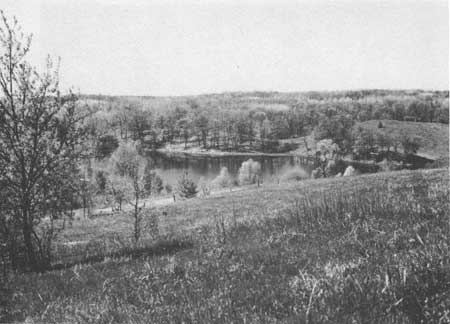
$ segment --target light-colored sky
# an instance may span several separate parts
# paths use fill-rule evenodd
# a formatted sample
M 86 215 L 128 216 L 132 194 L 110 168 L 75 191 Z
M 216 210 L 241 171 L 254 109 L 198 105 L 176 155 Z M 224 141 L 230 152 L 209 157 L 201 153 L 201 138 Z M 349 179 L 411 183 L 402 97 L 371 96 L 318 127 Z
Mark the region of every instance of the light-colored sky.
M 1 0 L 0 7 L 9 15 L 15 15 L 26 31 L 34 33 L 31 60 L 36 64 L 43 64 L 46 54 L 61 57 L 61 80 L 63 88 L 71 87 L 83 93 L 138 95 L 177 95 L 232 91 L 266 90 L 289 91 L 373 88 L 406 88 L 449 89 L 449 15 L 448 4 L 446 0 L 412 1 L 335 1 L 315 0 L 303 1 L 209 0 L 167 1 L 47 0 L 35 1 Z

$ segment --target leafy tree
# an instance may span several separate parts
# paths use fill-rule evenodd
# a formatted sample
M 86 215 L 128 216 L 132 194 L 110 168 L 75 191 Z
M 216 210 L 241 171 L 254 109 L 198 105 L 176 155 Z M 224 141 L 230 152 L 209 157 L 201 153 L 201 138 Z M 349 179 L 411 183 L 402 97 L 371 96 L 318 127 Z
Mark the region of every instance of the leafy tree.
M 83 217 L 90 216 L 91 208 L 93 203 L 92 198 L 95 193 L 95 182 L 92 176 L 92 169 L 89 163 L 86 165 L 82 165 L 79 171 L 78 189 L 79 195 L 82 201 L 83 213 Z M 87 210 L 87 215 L 86 213 Z
M 449 103 L 447 99 L 442 105 L 437 108 L 435 115 L 435 121 L 440 123 L 449 124 Z
M 327 117 L 323 117 L 320 121 L 317 127 L 315 127 L 314 132 L 315 139 L 318 141 L 324 139 L 331 139 L 345 152 L 350 150 L 352 143 L 352 130 L 353 122 L 349 116 L 340 115 L 340 116 Z
M 342 152 L 338 145 L 330 139 L 323 139 L 316 144 L 316 155 L 318 158 L 318 166 L 314 175 L 315 178 L 320 177 L 328 177 L 334 175 L 338 172 L 339 168 L 340 156 Z
M 385 134 L 382 132 L 377 132 L 376 135 L 376 143 L 377 143 L 379 147 L 383 152 L 386 151 L 386 158 L 389 159 L 389 155 L 391 147 L 394 146 L 394 142 L 391 137 L 386 134 Z
M 178 120 L 178 126 L 181 136 L 183 139 L 184 143 L 184 147 L 185 149 L 187 148 L 187 144 L 191 134 L 190 126 L 191 127 L 189 119 L 185 118 Z
M 266 151 L 268 144 L 268 143 L 271 139 L 272 135 L 272 125 L 270 121 L 271 120 L 266 119 L 261 123 L 260 128 L 260 138 L 262 150 L 263 152 Z
M 69 197 L 62 195 L 63 190 L 69 189 L 76 179 L 73 173 L 76 164 L 81 157 L 81 146 L 85 133 L 82 123 L 83 117 L 80 113 L 75 95 L 61 95 L 59 90 L 58 73 L 48 58 L 46 71 L 41 74 L 25 60 L 31 46 L 31 36 L 24 35 L 16 19 L 10 20 L 1 11 L 0 43 L 0 178 L 5 196 L 9 200 L 3 202 L 7 215 L 3 214 L 1 221 L 3 225 L 14 224 L 14 228 L 20 230 L 20 238 L 25 247 L 27 264 L 33 270 L 41 270 L 49 265 L 52 239 L 55 232 L 53 222 L 40 222 L 44 217 L 54 215 L 64 215 L 67 211 L 67 201 Z
M 324 160 L 333 160 L 337 158 L 338 158 L 341 153 L 341 150 L 339 146 L 330 139 L 324 139 L 316 143 L 316 151 L 323 161 Z
M 117 148 L 119 144 L 119 143 L 116 137 L 112 135 L 104 135 L 97 140 L 96 151 L 96 157 L 100 159 L 102 159 L 106 157 L 109 157 Z
M 286 117 L 285 117 L 288 129 L 289 135 L 292 136 L 299 136 L 303 135 L 305 123 L 305 119 L 303 115 L 297 110 L 299 109 L 291 109 L 286 113 Z
M 115 209 L 121 211 L 122 209 L 123 203 L 129 199 L 129 195 L 132 189 L 130 185 L 130 181 L 124 177 L 113 174 L 110 174 L 106 186 L 106 191 L 108 195 L 117 206 Z
M 147 194 L 157 193 L 158 195 L 164 189 L 163 182 L 162 178 L 159 175 L 155 170 L 153 170 L 150 163 L 147 163 L 147 164 L 144 170 L 144 189 Z
M 230 187 L 232 183 L 232 180 L 228 170 L 227 167 L 222 167 L 219 174 L 213 181 L 213 185 L 218 187 L 225 188 Z
M 128 138 L 128 132 L 129 112 L 129 107 L 124 107 L 126 108 L 120 109 L 118 110 L 114 117 L 115 120 L 119 126 L 120 136 L 121 139 L 127 140 Z
M 210 185 L 210 183 L 203 176 L 199 179 L 198 184 L 198 186 L 200 189 L 201 194 L 205 197 L 206 196 L 210 195 L 211 190 Z
M 195 182 L 190 178 L 189 179 L 188 175 L 186 171 L 180 178 L 178 182 L 178 187 L 177 185 L 178 193 L 179 195 L 184 198 L 192 198 L 196 196 L 198 192 L 197 186 Z
M 194 121 L 195 126 L 200 134 L 199 137 L 201 139 L 203 147 L 207 147 L 207 140 L 209 132 L 209 118 L 204 114 L 200 114 Z
M 253 184 L 258 183 L 259 185 L 261 174 L 261 166 L 259 162 L 255 161 L 252 160 L 254 159 L 250 159 L 244 162 L 243 162 L 239 170 L 238 176 L 239 184 L 244 185 L 249 184 Z
M 289 123 L 287 119 L 284 114 L 278 114 L 273 122 L 273 137 L 277 139 L 286 139 L 290 137 L 291 135 L 289 127 Z
M 107 182 L 108 176 L 106 171 L 102 170 L 98 170 L 95 174 L 95 179 L 98 189 L 100 193 L 104 193 L 106 189 Z
M 404 135 L 401 139 L 401 143 L 404 150 L 404 154 L 407 155 L 416 154 L 420 147 L 420 138 L 416 136 L 411 137 L 411 136 Z
M 131 106 L 129 110 L 129 115 L 127 119 L 128 124 L 128 128 L 131 134 L 132 139 L 135 141 L 144 139 L 145 131 L 151 128 L 151 118 L 150 114 L 144 111 L 139 107 Z
M 392 116 L 394 120 L 398 120 L 403 121 L 406 113 L 406 110 L 404 104 L 400 102 L 393 104 L 393 111 Z
M 434 120 L 435 107 L 432 101 L 428 99 L 429 100 L 413 100 L 408 107 L 407 112 L 409 116 L 417 117 L 417 121 L 425 122 L 429 122 Z
M 124 194 L 124 198 L 133 206 L 134 230 L 134 241 L 137 245 L 141 234 L 141 220 L 142 222 L 141 212 L 142 206 L 140 206 L 141 200 L 145 196 L 144 179 L 144 171 L 147 163 L 145 159 L 139 155 L 135 143 L 128 143 L 124 144 L 121 144 L 118 148 L 112 155 L 109 161 L 111 174 L 116 176 L 113 181 L 120 190 L 119 191 Z
M 364 129 L 360 126 L 356 131 L 354 135 L 354 142 L 353 151 L 355 158 L 359 159 L 360 158 L 365 159 L 369 158 L 370 154 L 374 151 L 375 147 L 375 136 L 372 130 L 368 129 Z

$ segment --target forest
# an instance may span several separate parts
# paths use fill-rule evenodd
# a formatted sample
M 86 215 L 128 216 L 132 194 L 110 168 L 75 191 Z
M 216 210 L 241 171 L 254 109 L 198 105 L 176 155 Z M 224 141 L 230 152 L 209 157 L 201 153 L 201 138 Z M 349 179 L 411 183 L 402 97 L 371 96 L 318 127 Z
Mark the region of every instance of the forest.
M 295 149 L 295 145 L 285 140 L 307 136 L 313 133 L 316 140 L 330 138 L 339 145 L 344 154 L 350 153 L 357 138 L 361 137 L 353 127 L 357 123 L 372 120 L 391 120 L 415 122 L 430 122 L 448 124 L 448 91 L 420 91 L 361 90 L 357 91 L 289 93 L 230 93 L 176 98 L 84 96 L 80 97 L 88 106 L 92 114 L 89 120 L 89 132 L 100 156 L 106 154 L 109 145 L 113 146 L 120 140 L 139 140 L 146 149 L 158 149 L 168 144 L 181 143 L 186 147 L 192 145 L 206 149 L 217 149 L 222 151 L 280 153 L 287 152 Z M 387 139 L 378 139 L 381 143 Z

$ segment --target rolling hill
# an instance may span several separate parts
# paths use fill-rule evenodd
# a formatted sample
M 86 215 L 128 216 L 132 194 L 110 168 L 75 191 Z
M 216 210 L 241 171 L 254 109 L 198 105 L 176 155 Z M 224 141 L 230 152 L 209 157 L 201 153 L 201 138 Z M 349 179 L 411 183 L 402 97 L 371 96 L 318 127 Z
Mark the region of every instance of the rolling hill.
M 405 135 L 413 137 L 415 136 L 420 137 L 420 141 L 421 145 L 417 154 L 423 157 L 434 160 L 448 159 L 449 155 L 449 124 L 417 122 L 413 122 L 390 120 L 381 120 L 383 127 L 378 129 L 379 120 L 371 120 L 355 124 L 356 127 L 361 126 L 366 129 L 370 129 L 374 131 L 379 131 L 392 138 L 401 138 L 401 136 Z

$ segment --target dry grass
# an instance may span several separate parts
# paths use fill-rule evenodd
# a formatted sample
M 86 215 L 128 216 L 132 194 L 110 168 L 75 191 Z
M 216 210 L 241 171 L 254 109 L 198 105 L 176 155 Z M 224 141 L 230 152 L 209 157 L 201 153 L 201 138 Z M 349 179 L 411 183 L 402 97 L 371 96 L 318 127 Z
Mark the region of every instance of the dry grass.
M 142 248 L 142 253 L 109 257 L 103 261 L 40 274 L 15 275 L 6 286 L 3 311 L 0 321 L 25 320 L 46 323 L 282 323 L 430 323 L 449 320 L 450 298 L 450 241 L 449 188 L 448 169 L 377 174 L 357 177 L 305 181 L 285 187 L 275 185 L 227 194 L 207 199 L 195 199 L 170 206 L 154 208 L 153 212 L 167 212 L 167 218 L 160 221 L 165 231 L 175 233 L 165 245 L 159 242 L 166 250 L 161 253 L 143 253 L 149 249 Z M 97 227 L 84 234 L 77 224 L 66 237 L 95 238 L 109 232 L 107 223 L 98 219 Z M 122 222 L 110 224 L 124 230 Z

